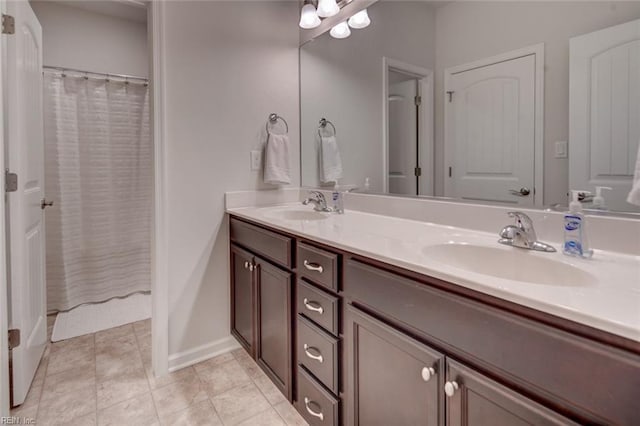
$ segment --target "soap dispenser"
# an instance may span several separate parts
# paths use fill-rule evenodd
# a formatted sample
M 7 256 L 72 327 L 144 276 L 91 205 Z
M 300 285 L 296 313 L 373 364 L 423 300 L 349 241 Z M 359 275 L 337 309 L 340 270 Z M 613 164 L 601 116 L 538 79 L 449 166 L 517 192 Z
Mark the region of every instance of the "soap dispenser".
M 585 216 L 582 212 L 582 205 L 578 198 L 580 194 L 590 195 L 588 191 L 571 190 L 572 200 L 569 206 L 569 211 L 564 214 L 564 238 L 563 253 L 567 255 L 580 257 L 589 258 L 593 255 L 593 251 L 589 247 L 586 230 Z
M 611 190 L 614 188 L 602 186 L 596 186 L 596 190 L 595 195 L 593 199 L 593 209 L 604 210 L 608 210 L 603 196 L 602 195 L 602 190 Z

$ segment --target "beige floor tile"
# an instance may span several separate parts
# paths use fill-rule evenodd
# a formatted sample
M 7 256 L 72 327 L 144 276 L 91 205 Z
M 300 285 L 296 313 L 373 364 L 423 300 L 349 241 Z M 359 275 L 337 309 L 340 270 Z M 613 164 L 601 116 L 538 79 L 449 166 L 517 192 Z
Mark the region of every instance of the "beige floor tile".
M 195 374 L 188 378 L 155 390 L 152 393 L 158 415 L 161 420 L 168 415 L 186 408 L 197 403 L 209 399 L 198 377 Z
M 239 387 L 237 387 L 227 392 L 214 396 L 211 400 L 217 412 L 224 423 L 228 426 L 233 426 L 262 412 L 267 410 L 270 406 L 268 402 L 254 384 L 252 383 Z
M 138 338 L 148 336 L 152 335 L 151 334 L 151 321 L 149 318 L 148 320 L 144 320 L 133 323 L 134 332 Z
M 38 411 L 37 420 L 38 426 L 49 425 L 70 425 L 72 420 L 96 412 L 96 394 L 94 385 L 83 388 L 78 388 L 71 392 L 59 395 L 58 397 L 45 400 L 41 400 Z
M 10 415 L 17 418 L 22 422 L 20 424 L 33 424 L 37 421 L 37 416 L 38 406 L 35 406 L 28 409 L 22 410 L 11 410 Z M 13 424 L 17 424 L 19 423 L 15 423 Z
M 151 366 L 149 364 L 145 369 L 151 390 L 160 388 L 180 381 L 189 380 L 194 377 L 198 377 L 193 367 L 187 367 L 160 377 L 156 377 Z
M 110 339 L 103 339 L 98 341 L 96 337 L 96 354 L 110 354 L 116 356 L 121 356 L 131 352 L 138 352 L 139 350 L 137 340 L 132 331 L 130 334 L 124 335 Z
M 115 354 L 111 352 L 101 352 L 96 355 L 96 376 L 98 383 L 103 382 L 120 376 L 129 374 L 140 370 L 144 368 L 141 355 L 138 351 L 133 351 L 123 354 Z
M 288 426 L 308 426 L 308 423 L 304 419 L 288 401 L 283 402 L 273 406 L 274 408 L 283 419 Z
M 239 423 L 238 426 L 287 426 L 283 420 L 273 408 L 269 408 L 269 409 L 250 418 Z
M 187 408 L 172 414 L 162 420 L 162 424 L 168 426 L 223 426 L 222 422 L 218 416 L 211 402 L 208 399 L 193 405 Z
M 158 425 L 159 423 L 156 413 L 155 407 L 150 392 L 120 403 L 105 409 L 98 411 L 98 426 L 121 426 L 128 425 L 143 426 Z
M 262 369 L 258 365 L 244 349 L 240 349 L 232 352 L 234 356 L 238 362 L 250 377 L 253 379 L 260 377 L 263 373 Z
M 49 360 L 48 356 L 43 356 L 37 369 L 31 386 L 34 387 L 41 386 L 43 385 Z
M 143 364 L 146 366 L 151 365 L 152 357 L 152 349 L 150 345 L 146 346 L 147 345 L 143 345 L 139 346 L 139 351 L 142 357 Z
M 64 370 L 95 367 L 95 353 L 93 345 L 82 345 L 75 348 L 68 347 L 54 351 L 52 346 L 52 351 L 49 357 L 49 361 L 46 373 L 47 376 L 63 372 Z
M 34 385 L 32 384 L 30 389 L 23 404 L 10 410 L 11 416 L 24 417 L 30 417 L 35 418 L 38 406 L 39 405 L 43 387 L 42 384 L 38 385 Z
M 280 391 L 273 383 L 265 373 L 253 379 L 253 381 L 269 402 L 272 405 L 274 405 L 288 400 L 286 398 Z
M 75 368 L 67 370 L 57 374 L 49 375 L 45 378 L 42 394 L 42 399 L 47 399 L 60 397 L 60 395 L 71 392 L 79 388 L 96 387 L 96 380 L 95 369 L 92 365 L 87 367 Z
M 74 351 L 78 348 L 85 347 L 89 347 L 93 348 L 95 341 L 93 334 L 85 335 L 69 339 L 51 343 L 50 349 L 51 355 L 61 351 Z
M 236 387 L 251 383 L 251 380 L 236 360 L 232 360 L 225 363 L 203 370 L 197 372 L 209 396 L 212 397 Z
M 95 426 L 97 423 L 97 414 L 98 413 L 94 412 L 93 413 L 83 416 L 71 420 L 66 424 L 69 426 Z
M 223 354 L 210 359 L 204 361 L 194 365 L 195 370 L 198 371 L 206 370 L 224 363 L 234 360 L 234 357 L 230 352 Z
M 134 330 L 132 324 L 127 324 L 119 327 L 112 328 L 95 333 L 95 338 L 96 344 L 108 342 L 112 342 L 120 338 L 127 336 L 134 336 Z
M 132 398 L 150 391 L 148 383 L 144 369 L 139 369 L 130 371 L 102 382 L 99 382 L 97 386 L 97 394 L 98 408 L 101 409 Z

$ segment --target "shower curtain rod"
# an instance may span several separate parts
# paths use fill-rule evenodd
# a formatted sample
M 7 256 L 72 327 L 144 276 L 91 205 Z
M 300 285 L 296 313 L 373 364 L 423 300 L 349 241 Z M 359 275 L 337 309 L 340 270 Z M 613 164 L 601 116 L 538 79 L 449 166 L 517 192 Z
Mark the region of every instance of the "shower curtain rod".
M 129 79 L 142 80 L 148 82 L 147 78 L 137 76 L 121 74 L 107 73 L 88 71 L 66 67 L 48 66 L 46 65 L 42 67 L 45 70 L 53 70 L 63 72 L 67 71 L 72 72 L 86 74 L 96 75 L 108 77 L 112 77 L 125 79 Z

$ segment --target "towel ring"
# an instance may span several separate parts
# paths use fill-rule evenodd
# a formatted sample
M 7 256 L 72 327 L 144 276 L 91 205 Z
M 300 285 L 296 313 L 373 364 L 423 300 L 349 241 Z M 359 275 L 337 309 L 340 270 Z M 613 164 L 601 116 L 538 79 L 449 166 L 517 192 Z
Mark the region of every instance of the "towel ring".
M 318 133 L 320 137 L 322 137 L 321 130 L 322 129 L 326 129 L 327 124 L 328 124 L 332 127 L 333 131 L 333 136 L 336 136 L 337 132 L 335 127 L 333 123 L 325 118 L 322 118 L 319 122 Z
M 289 131 L 289 130 L 287 121 L 282 117 L 275 113 L 271 113 L 268 118 L 268 122 L 266 124 L 266 130 L 268 134 L 269 132 L 269 127 L 270 123 L 273 127 L 277 122 L 279 120 L 280 120 L 284 123 L 286 130 L 287 135 Z

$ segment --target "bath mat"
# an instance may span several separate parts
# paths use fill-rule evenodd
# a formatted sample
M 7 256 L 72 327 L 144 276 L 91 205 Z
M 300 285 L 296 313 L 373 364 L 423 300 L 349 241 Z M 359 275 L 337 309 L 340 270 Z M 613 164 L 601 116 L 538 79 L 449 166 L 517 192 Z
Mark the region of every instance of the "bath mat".
M 121 299 L 117 298 L 103 303 L 82 305 L 67 312 L 62 312 L 57 315 L 52 334 L 51 341 L 54 342 L 88 334 L 142 320 L 151 318 L 151 295 L 139 293 Z

